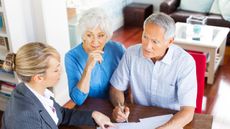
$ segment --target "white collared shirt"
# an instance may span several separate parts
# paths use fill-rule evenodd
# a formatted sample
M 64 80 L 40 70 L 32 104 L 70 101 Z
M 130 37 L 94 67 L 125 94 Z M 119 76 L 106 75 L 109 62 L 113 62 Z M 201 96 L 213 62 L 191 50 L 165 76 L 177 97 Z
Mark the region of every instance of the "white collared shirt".
M 46 110 L 49 114 L 56 124 L 57 124 L 59 119 L 58 119 L 55 107 L 54 108 L 54 103 L 52 99 L 50 99 L 50 97 L 54 97 L 54 95 L 50 90 L 46 89 L 45 88 L 44 96 L 41 95 L 30 87 L 29 86 L 28 84 L 25 84 L 31 91 L 39 100 L 43 105 Z
M 162 60 L 153 63 L 151 59 L 148 59 L 143 56 L 142 45 L 138 44 L 127 49 L 112 77 L 110 82 L 115 88 L 119 90 L 124 91 L 128 88 L 128 84 L 130 84 L 131 89 L 134 100 L 135 103 L 147 106 L 157 106 L 176 110 L 180 110 L 180 106 L 191 106 L 195 107 L 196 105 L 197 86 L 195 62 L 191 55 L 187 53 L 181 48 L 175 45 L 171 45 L 168 50 L 166 55 L 164 56 Z

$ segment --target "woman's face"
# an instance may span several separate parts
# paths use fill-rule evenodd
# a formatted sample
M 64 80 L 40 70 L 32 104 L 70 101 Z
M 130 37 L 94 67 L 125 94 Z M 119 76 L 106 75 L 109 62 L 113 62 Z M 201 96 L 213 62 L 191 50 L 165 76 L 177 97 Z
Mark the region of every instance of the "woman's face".
M 104 47 L 107 40 L 107 36 L 105 32 L 103 31 L 102 30 L 100 27 L 95 27 L 97 28 L 90 29 L 86 31 L 83 37 L 83 47 L 87 53 L 90 52 L 97 50 L 102 50 Z
M 48 69 L 46 71 L 44 78 L 44 85 L 47 87 L 52 87 L 57 84 L 57 83 L 60 79 L 61 71 L 62 68 L 61 67 L 60 61 L 57 59 L 53 57 L 49 57 L 48 65 Z

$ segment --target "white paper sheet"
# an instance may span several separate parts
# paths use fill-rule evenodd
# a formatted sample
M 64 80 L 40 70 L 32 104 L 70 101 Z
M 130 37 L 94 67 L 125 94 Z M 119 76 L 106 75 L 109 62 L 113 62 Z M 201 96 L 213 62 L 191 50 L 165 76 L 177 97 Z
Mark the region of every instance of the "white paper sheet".
M 112 128 L 108 128 L 111 129 L 153 129 L 163 124 L 169 120 L 170 120 L 173 115 L 171 114 L 167 115 L 157 116 L 141 119 L 140 118 L 140 122 L 134 123 L 136 122 L 122 123 L 114 123 L 116 127 Z M 97 129 L 101 129 L 99 126 Z
M 115 127 L 108 128 L 111 129 L 141 129 L 139 128 L 140 126 L 140 122 L 137 123 L 131 122 L 127 123 L 114 123 Z M 102 128 L 98 128 L 96 129 L 100 129 Z
M 165 123 L 170 120 L 173 115 L 171 114 L 167 115 L 165 115 L 152 117 L 141 119 L 140 120 L 141 126 L 142 128 L 140 129 L 153 129 L 159 127 L 159 126 L 164 124 Z

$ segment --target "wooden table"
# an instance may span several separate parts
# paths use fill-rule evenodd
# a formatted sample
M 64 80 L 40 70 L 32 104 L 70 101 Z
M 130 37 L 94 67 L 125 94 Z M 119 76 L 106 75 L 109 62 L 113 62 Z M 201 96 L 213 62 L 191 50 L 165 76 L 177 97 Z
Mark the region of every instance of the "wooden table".
M 138 105 L 128 104 L 130 111 L 129 121 L 132 122 L 139 122 L 137 121 L 141 118 L 156 116 L 161 115 L 171 114 L 175 114 L 176 112 L 177 111 L 155 107 L 150 107 Z M 79 107 L 74 107 L 80 110 L 96 110 L 101 112 L 105 114 L 111 118 L 112 111 L 113 107 L 111 103 L 107 100 L 95 99 L 90 98 L 88 99 L 87 99 L 83 106 Z M 212 128 L 212 124 L 213 118 L 211 115 L 199 114 L 195 114 L 195 115 L 192 122 L 191 122 L 183 128 L 186 129 L 210 129 Z M 83 126 L 75 127 L 65 126 L 61 126 L 60 129 L 95 129 L 96 127 Z M 72 101 L 69 103 L 73 103 Z

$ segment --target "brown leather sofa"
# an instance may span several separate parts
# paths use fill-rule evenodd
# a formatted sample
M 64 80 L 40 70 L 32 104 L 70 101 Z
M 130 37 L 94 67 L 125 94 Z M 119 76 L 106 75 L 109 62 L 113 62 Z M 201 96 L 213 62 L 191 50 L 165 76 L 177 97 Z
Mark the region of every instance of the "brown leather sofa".
M 178 8 L 180 4 L 180 0 L 166 0 L 162 2 L 160 6 L 160 11 L 170 15 L 175 21 L 176 22 L 186 22 L 186 19 L 191 15 L 202 16 L 206 16 L 208 17 L 207 21 L 207 25 L 219 26 L 224 27 L 229 27 L 230 29 L 230 22 L 225 20 L 224 20 L 222 16 L 217 14 L 203 13 L 196 12 L 190 11 L 182 10 Z M 227 45 L 230 45 L 230 32 L 229 32 L 227 40 Z

